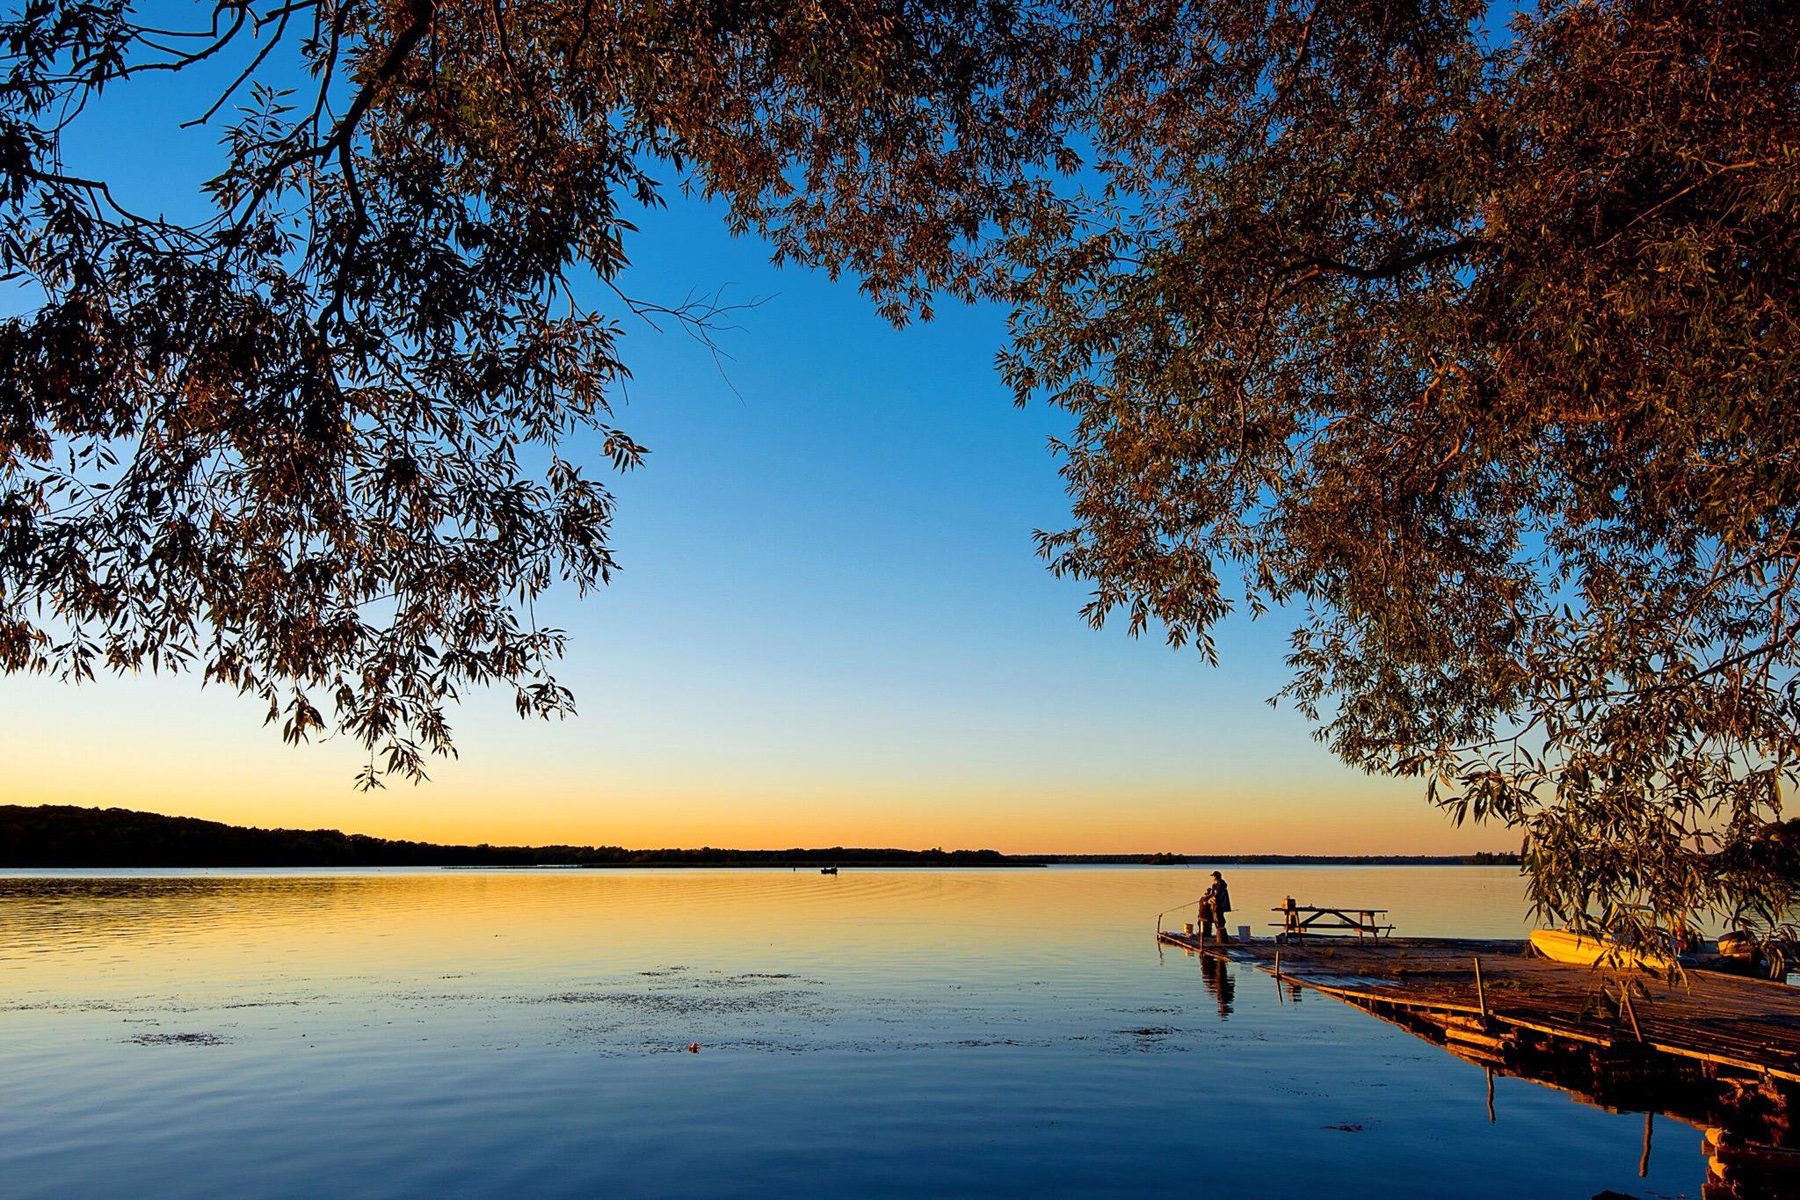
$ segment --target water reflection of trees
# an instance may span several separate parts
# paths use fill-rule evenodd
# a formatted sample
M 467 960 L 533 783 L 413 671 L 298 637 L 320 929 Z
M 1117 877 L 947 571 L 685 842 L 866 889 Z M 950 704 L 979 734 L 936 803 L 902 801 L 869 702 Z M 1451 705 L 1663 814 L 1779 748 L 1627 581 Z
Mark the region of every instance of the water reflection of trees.
M 26 876 L 0 879 L 0 904 L 8 918 L 0 927 L 0 953 L 8 947 L 31 950 L 78 947 L 109 936 L 141 936 L 152 931 L 168 934 L 189 930 L 205 933 L 222 921 L 260 917 L 270 923 L 309 924 L 329 910 L 365 904 L 372 879 L 365 877 L 252 875 L 172 876 Z

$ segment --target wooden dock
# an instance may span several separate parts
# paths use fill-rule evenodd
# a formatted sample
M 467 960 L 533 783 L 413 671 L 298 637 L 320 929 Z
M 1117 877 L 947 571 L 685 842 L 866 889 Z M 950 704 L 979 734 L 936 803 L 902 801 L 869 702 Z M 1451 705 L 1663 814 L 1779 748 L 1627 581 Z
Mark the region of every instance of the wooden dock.
M 1205 958 L 1241 964 L 1270 973 L 1284 992 L 1317 991 L 1362 1009 L 1496 1072 L 1525 1077 L 1609 1109 L 1667 1113 L 1707 1131 L 1708 1197 L 1800 1194 L 1800 987 L 1697 970 L 1674 982 L 1643 971 L 1626 974 L 1558 963 L 1534 955 L 1523 940 L 1305 938 L 1297 941 L 1238 940 L 1225 944 L 1159 929 L 1159 942 Z
M 1276 972 L 1284 982 L 1317 990 L 1366 1009 L 1451 1018 L 1446 1028 L 1480 1024 L 1485 1037 L 1467 1044 L 1502 1043 L 1531 1033 L 1609 1048 L 1625 1045 L 1800 1084 L 1800 989 L 1764 980 L 1694 970 L 1675 983 L 1645 972 L 1631 973 L 1629 997 L 1622 1000 L 1618 976 L 1532 956 L 1523 941 L 1393 938 L 1380 940 L 1312 939 L 1286 944 L 1264 939 L 1220 944 L 1166 931 L 1159 935 L 1167 944 Z

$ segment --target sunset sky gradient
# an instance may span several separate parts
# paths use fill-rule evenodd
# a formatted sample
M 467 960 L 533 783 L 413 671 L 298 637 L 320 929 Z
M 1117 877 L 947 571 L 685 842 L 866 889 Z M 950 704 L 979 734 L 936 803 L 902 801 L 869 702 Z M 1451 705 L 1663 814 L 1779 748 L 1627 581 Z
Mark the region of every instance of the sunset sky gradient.
M 1220 631 L 1221 669 L 1114 627 L 1096 634 L 1078 618 L 1084 587 L 1052 578 L 1033 554 L 1032 530 L 1064 524 L 1068 510 L 1045 439 L 1060 427 L 1056 412 L 1014 409 L 993 368 L 1005 314 L 946 303 L 935 321 L 895 332 L 850 283 L 770 266 L 759 242 L 729 238 L 716 208 L 672 194 L 669 210 L 644 215 L 625 289 L 664 304 L 724 286 L 727 302 L 767 297 L 721 336 L 722 364 L 688 336 L 627 319 L 623 355 L 634 373 L 617 422 L 652 451 L 646 470 L 618 481 L 617 549 L 625 568 L 610 588 L 584 601 L 559 593 L 537 616 L 573 635 L 560 678 L 576 692 L 581 716 L 564 724 L 520 723 L 507 695 L 472 695 L 452 715 L 462 759 L 432 765 L 432 782 L 360 795 L 351 785 L 363 752 L 343 740 L 289 749 L 255 703 L 188 678 L 108 678 L 77 688 L 43 677 L 0 677 L 0 802 L 116 805 L 265 826 L 325 827 L 432 840 L 765 847 L 844 844 L 997 848 L 1004 851 L 1441 852 L 1514 847 L 1504 830 L 1457 830 L 1424 802 L 1421 782 L 1372 779 L 1338 765 L 1291 709 L 1264 704 L 1281 687 L 1291 618 L 1235 619 Z M 169 209 L 189 205 L 214 134 L 158 136 L 155 174 L 128 129 L 84 152 L 137 165 L 123 177 Z

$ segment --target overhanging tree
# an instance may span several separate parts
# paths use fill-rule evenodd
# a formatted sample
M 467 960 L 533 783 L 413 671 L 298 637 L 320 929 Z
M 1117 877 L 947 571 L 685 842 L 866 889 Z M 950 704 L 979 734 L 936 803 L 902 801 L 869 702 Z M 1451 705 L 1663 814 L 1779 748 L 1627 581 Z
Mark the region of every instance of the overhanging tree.
M 1796 690 L 1800 496 L 1800 9 L 1785 3 L 1550 3 L 1509 30 L 1483 28 L 1483 3 L 1189 4 L 1187 38 L 1162 37 L 1160 7 L 1114 9 L 1108 86 L 1094 109 L 1100 185 L 1012 243 L 1019 303 L 1003 367 L 1021 400 L 1044 393 L 1076 418 L 1063 452 L 1076 525 L 1040 537 L 1053 569 L 1093 582 L 1092 622 L 1123 612 L 1134 633 L 1153 623 L 1212 657 L 1209 632 L 1234 602 L 1300 609 L 1286 691 L 1343 760 L 1371 771 L 1421 777 L 1452 814 L 1523 829 L 1533 900 L 1548 915 L 1638 941 L 1721 920 L 1781 935 L 1796 891 L 1794 837 L 1778 820 L 1800 759 Z
M 511 685 L 521 714 L 565 712 L 572 700 L 549 673 L 564 636 L 531 620 L 531 602 L 559 578 L 583 590 L 609 577 L 612 496 L 590 465 L 636 466 L 645 451 L 610 420 L 623 313 L 660 311 L 705 336 L 718 310 L 705 302 L 665 309 L 622 295 L 596 312 L 576 299 L 583 276 L 616 289 L 633 209 L 659 202 L 659 170 L 726 200 L 734 224 L 766 233 L 781 256 L 856 270 L 887 313 L 903 319 L 935 290 L 970 295 L 976 272 L 968 241 L 1021 201 L 1029 174 L 1055 153 L 1055 68 L 1058 27 L 1000 4 L 828 5 L 678 0 L 230 0 L 141 11 L 127 0 L 27 0 L 0 31 L 0 276 L 21 289 L 27 312 L 0 323 L 0 668 L 89 677 L 97 670 L 186 669 L 261 698 L 290 741 L 334 725 L 370 746 L 365 785 L 391 770 L 419 777 L 427 754 L 451 751 L 445 708 L 469 684 Z M 121 181 L 65 166 L 65 142 L 132 105 L 142 80 L 195 75 L 192 122 L 222 124 L 223 163 L 195 220 L 145 215 Z

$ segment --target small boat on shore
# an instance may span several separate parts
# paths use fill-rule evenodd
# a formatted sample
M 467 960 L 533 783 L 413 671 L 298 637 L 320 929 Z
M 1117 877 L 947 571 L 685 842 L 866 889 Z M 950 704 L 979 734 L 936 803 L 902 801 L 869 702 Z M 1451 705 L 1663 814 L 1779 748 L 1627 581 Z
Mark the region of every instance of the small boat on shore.
M 823 875 L 837 875 L 839 872 L 839 867 L 833 865 L 821 869 L 820 873 Z
M 1628 966 L 1659 972 L 1668 970 L 1675 964 L 1668 956 L 1654 952 L 1636 950 L 1594 937 L 1586 937 L 1569 930 L 1536 929 L 1530 932 L 1530 942 L 1534 950 L 1546 958 L 1563 963 L 1588 966 L 1606 959 L 1609 965 Z

